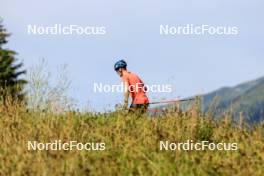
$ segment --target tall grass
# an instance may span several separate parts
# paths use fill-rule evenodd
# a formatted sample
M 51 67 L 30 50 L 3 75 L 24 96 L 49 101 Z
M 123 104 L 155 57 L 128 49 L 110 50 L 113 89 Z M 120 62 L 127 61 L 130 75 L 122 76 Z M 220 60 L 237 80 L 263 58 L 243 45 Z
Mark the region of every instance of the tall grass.
M 127 115 L 120 112 L 101 114 L 66 112 L 62 114 L 47 112 L 29 112 L 24 106 L 18 105 L 7 109 L 0 105 L 0 175 L 263 175 L 264 171 L 264 136 L 263 123 L 250 128 L 232 123 L 228 116 L 224 117 L 217 121 L 205 117 L 198 113 L 167 113 L 158 118 L 150 118 L 147 116 L 138 117 L 133 115 Z M 206 140 L 213 142 L 238 142 L 238 151 L 212 151 L 208 150 L 202 151 L 159 151 L 159 141 L 164 140 L 172 142 L 189 140 L 197 141 Z M 69 141 L 74 140 L 85 143 L 88 142 L 104 142 L 106 145 L 106 150 L 102 151 L 79 151 L 75 150 L 71 151 L 31 151 L 27 150 L 27 140 L 42 142 L 51 142 L 55 140 Z

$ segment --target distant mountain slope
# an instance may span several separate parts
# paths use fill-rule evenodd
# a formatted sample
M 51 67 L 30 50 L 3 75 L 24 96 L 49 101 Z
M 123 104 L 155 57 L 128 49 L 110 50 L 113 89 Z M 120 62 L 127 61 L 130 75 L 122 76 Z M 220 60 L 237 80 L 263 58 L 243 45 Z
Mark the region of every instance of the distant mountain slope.
M 239 118 L 239 114 L 241 114 L 242 113 L 246 120 L 250 121 L 251 122 L 256 122 L 264 119 L 264 77 L 262 77 L 262 78 L 244 83 L 236 86 L 234 87 L 225 87 L 210 93 L 203 96 L 203 110 L 204 112 L 208 111 L 209 108 L 211 103 L 215 97 L 219 97 L 219 103 L 216 107 L 218 110 L 218 114 L 225 111 L 230 111 L 230 109 L 233 113 L 235 118 Z

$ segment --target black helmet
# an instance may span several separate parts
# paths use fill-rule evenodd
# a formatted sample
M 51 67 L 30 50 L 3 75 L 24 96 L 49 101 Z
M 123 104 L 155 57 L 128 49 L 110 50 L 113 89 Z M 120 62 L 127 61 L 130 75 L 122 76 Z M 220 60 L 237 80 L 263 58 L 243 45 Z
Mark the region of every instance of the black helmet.
M 120 68 L 126 68 L 127 67 L 127 63 L 123 60 L 120 60 L 116 62 L 114 66 L 114 70 L 116 71 Z

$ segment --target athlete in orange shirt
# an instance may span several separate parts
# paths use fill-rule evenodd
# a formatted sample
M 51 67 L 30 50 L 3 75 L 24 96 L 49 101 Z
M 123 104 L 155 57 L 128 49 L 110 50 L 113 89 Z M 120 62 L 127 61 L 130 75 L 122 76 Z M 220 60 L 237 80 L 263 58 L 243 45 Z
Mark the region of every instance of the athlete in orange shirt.
M 127 70 L 127 64 L 124 60 L 120 60 L 115 63 L 114 68 L 117 73 L 121 78 L 123 83 L 124 83 L 124 108 L 127 109 L 129 96 L 130 95 L 132 99 L 132 102 L 130 106 L 129 111 L 136 111 L 138 110 L 143 113 L 144 112 L 145 112 L 148 106 L 149 101 L 147 96 L 146 95 L 146 89 L 143 82 L 141 80 L 137 75 L 128 71 Z

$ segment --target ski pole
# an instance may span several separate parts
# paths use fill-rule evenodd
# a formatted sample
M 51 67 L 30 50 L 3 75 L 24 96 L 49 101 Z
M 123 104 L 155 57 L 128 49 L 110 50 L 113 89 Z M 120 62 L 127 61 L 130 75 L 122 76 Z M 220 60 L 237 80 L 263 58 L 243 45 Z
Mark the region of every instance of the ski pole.
M 173 100 L 167 100 L 163 101 L 151 102 L 148 104 L 158 104 L 171 103 L 181 102 L 195 100 L 195 98 L 187 98 L 189 99 L 185 99 Z

